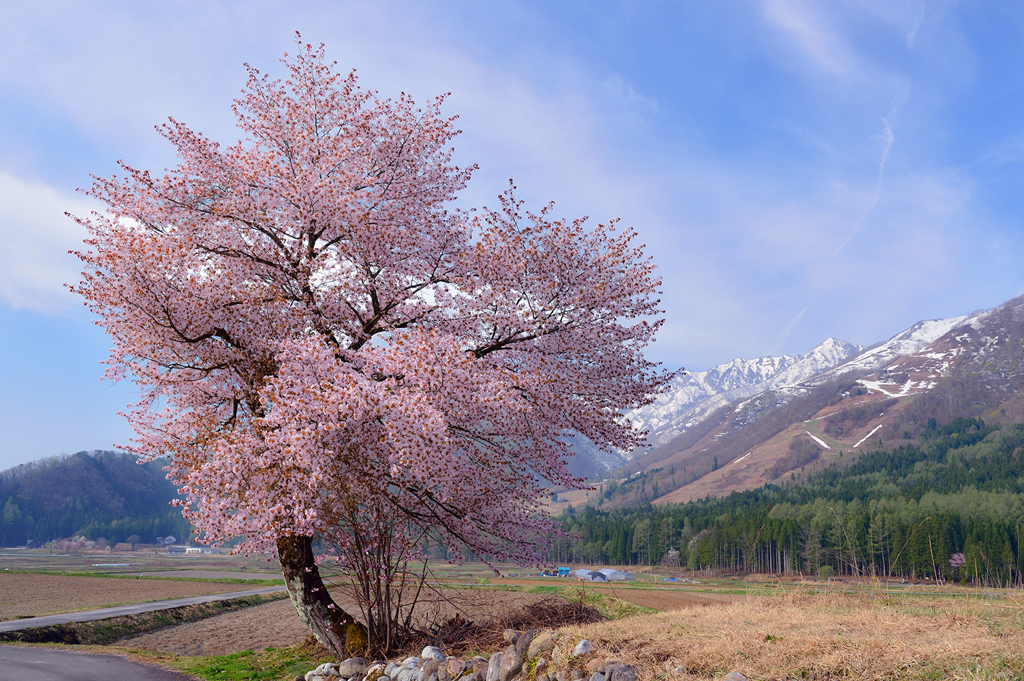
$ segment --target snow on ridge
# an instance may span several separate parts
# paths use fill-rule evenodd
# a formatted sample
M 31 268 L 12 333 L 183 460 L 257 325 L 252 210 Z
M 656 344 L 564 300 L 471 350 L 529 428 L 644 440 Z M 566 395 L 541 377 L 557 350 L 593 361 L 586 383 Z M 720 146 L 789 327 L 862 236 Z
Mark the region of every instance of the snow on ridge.
M 852 358 L 848 361 L 838 364 L 816 380 L 829 380 L 847 372 L 869 373 L 883 368 L 899 357 L 916 354 L 954 329 L 970 324 L 976 324 L 987 312 L 970 315 L 965 315 L 943 319 L 923 320 L 897 334 L 887 341 Z
M 628 414 L 634 428 L 649 431 L 648 442 L 653 445 L 664 444 L 707 416 L 713 411 L 738 399 L 752 396 L 764 391 L 795 385 L 861 351 L 861 346 L 833 338 L 829 338 L 808 352 L 794 357 L 787 355 L 765 357 L 749 360 L 738 358 L 703 372 L 692 372 L 675 378 L 666 391 L 651 404 Z

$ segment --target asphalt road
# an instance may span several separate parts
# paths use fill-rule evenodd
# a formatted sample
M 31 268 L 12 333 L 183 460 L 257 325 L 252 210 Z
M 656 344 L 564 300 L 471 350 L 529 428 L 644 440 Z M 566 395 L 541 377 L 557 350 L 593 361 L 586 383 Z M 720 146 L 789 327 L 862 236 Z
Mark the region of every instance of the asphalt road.
M 120 679 L 135 681 L 192 681 L 193 677 L 154 666 L 142 664 L 114 655 L 83 653 L 55 649 L 21 646 L 0 646 L 0 681 L 110 681 Z
M 241 591 L 135 604 L 56 615 L 5 621 L 0 623 L 0 632 L 5 632 L 37 627 L 42 627 L 73 622 L 82 622 L 180 607 L 221 600 L 227 600 L 252 595 L 270 593 L 284 590 L 285 586 L 277 586 Z M 6 679 L 0 674 L 0 679 Z

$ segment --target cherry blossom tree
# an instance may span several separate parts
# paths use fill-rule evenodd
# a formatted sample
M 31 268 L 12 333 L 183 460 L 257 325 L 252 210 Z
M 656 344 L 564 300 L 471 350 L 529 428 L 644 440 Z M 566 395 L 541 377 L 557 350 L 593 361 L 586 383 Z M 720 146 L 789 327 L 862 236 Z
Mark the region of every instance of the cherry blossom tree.
M 106 212 L 78 220 L 89 229 L 79 293 L 113 339 L 107 376 L 135 380 L 142 398 L 126 414 L 136 433 L 130 449 L 144 458 L 169 457 L 169 475 L 185 495 L 183 513 L 211 544 L 243 537 L 235 552 L 276 552 L 296 611 L 320 640 L 340 654 L 367 646 L 367 629 L 333 602 L 321 578 L 313 541 L 338 548 L 335 560 L 371 581 L 393 576 L 366 557 L 382 553 L 413 558 L 427 535 L 458 557 L 461 546 L 489 559 L 536 563 L 545 559 L 536 539 L 553 528 L 540 503 L 547 483 L 581 488 L 565 467 L 573 432 L 607 448 L 632 449 L 640 440 L 620 412 L 648 403 L 669 377 L 641 354 L 660 325 L 654 266 L 631 230 L 552 218 L 551 206 L 528 212 L 509 188 L 497 209 L 468 214 L 450 208 L 474 169 L 452 165 L 453 119 L 441 115 L 442 96 L 419 109 L 408 96 L 386 100 L 358 86 L 355 74 L 338 75 L 319 49 L 300 43 L 297 55 L 284 57 L 288 79 L 274 80 L 250 67 L 248 84 L 233 107 L 243 139 L 225 148 L 172 119 L 157 130 L 176 147 L 181 163 L 159 176 L 121 164 L 125 175 L 96 179 L 88 194 L 106 203 Z

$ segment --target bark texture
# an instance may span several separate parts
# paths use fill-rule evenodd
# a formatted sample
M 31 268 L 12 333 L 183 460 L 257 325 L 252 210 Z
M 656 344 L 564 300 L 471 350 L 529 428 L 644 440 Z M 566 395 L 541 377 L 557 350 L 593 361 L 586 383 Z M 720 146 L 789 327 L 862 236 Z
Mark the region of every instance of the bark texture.
M 301 621 L 312 631 L 323 646 L 335 651 L 342 659 L 362 652 L 366 649 L 368 641 L 365 627 L 334 603 L 321 578 L 312 550 L 312 538 L 308 536 L 287 536 L 276 539 L 280 563 L 288 593 Z

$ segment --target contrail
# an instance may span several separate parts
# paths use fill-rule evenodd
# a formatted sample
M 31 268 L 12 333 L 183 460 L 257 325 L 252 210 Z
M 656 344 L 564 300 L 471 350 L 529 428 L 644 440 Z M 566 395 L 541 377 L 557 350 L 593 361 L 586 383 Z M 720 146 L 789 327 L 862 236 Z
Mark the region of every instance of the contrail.
M 909 94 L 909 84 L 903 83 L 895 94 L 891 102 L 888 114 L 882 121 L 883 125 L 882 138 L 883 142 L 881 158 L 878 167 L 878 172 L 872 199 L 853 226 L 845 239 L 834 252 L 833 258 L 837 257 L 852 240 L 880 200 L 885 168 L 894 140 L 894 129 L 899 113 Z

